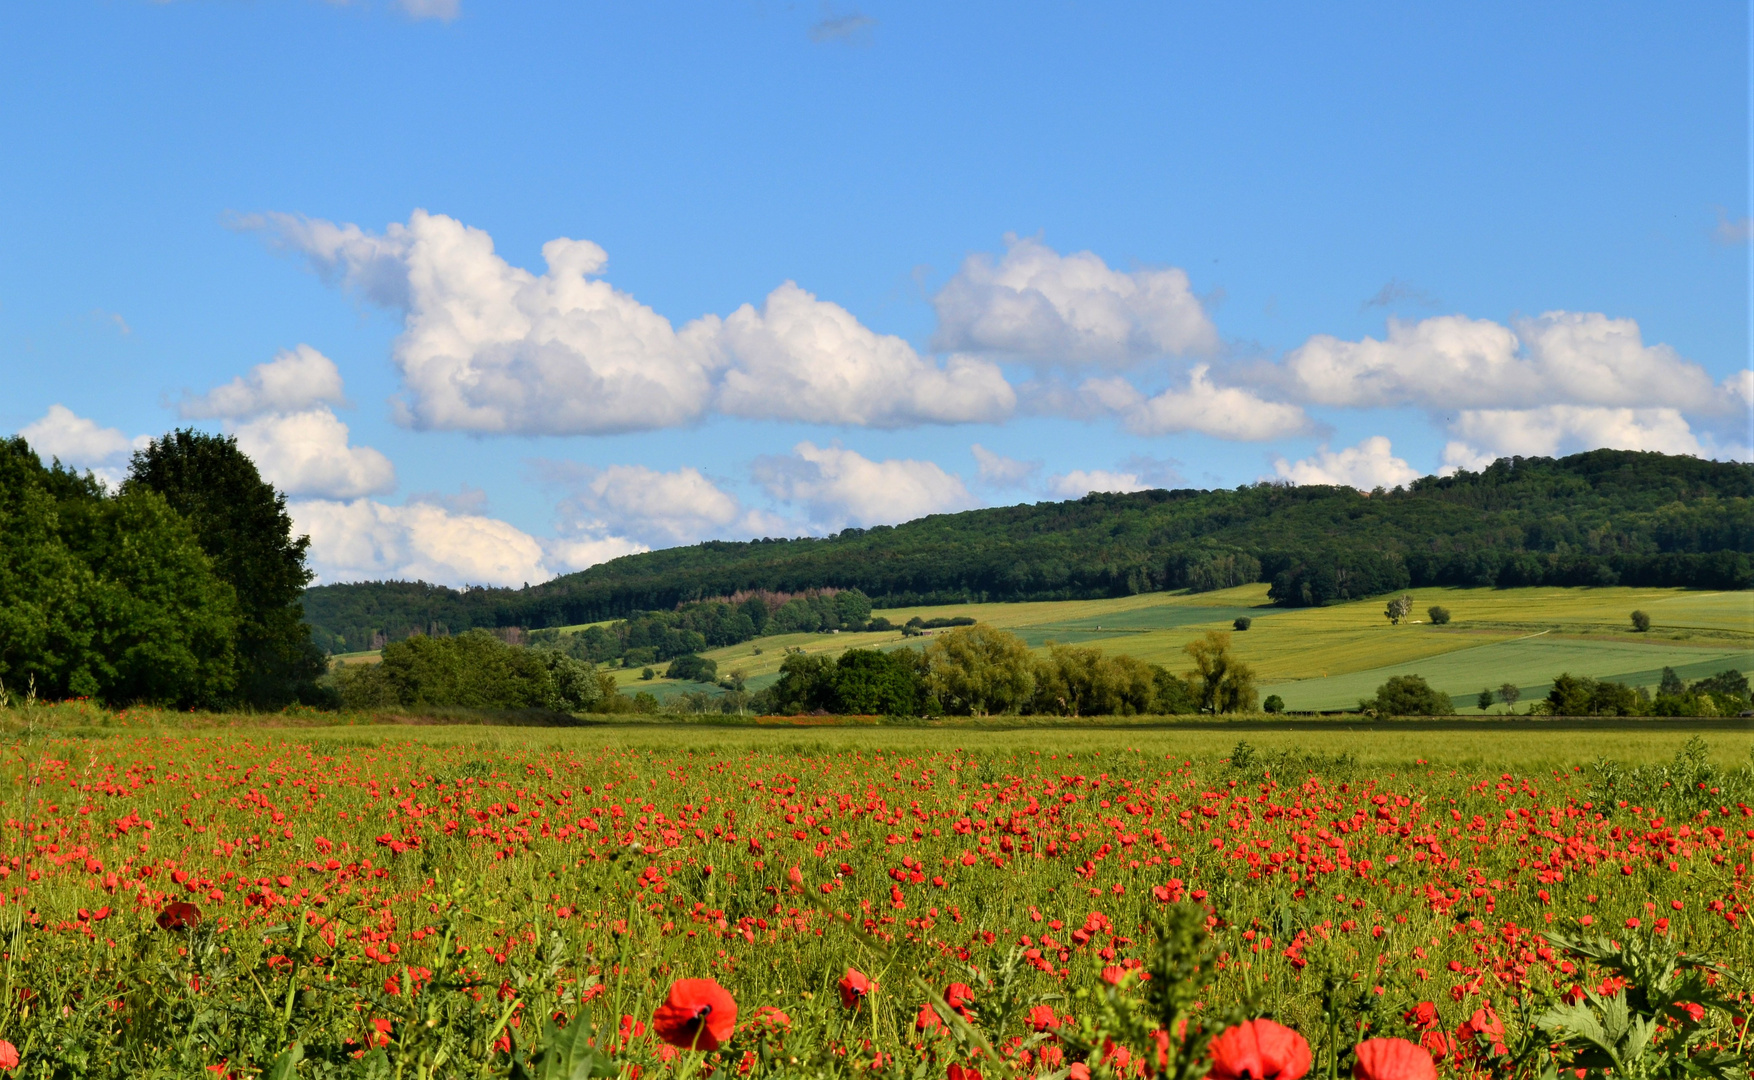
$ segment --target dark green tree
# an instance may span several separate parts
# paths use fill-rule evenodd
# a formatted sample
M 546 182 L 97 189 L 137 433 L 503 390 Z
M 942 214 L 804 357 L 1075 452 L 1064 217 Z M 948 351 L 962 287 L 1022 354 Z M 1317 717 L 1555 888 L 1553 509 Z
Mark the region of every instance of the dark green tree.
M 240 619 L 235 591 L 218 576 L 188 523 L 153 492 L 136 488 L 111 499 L 70 504 L 63 510 L 69 547 L 86 563 L 97 581 L 91 606 L 94 657 L 89 667 L 99 683 L 98 696 L 111 703 L 150 702 L 186 707 L 223 705 L 234 699 L 238 676 L 235 650 Z
M 1631 621 L 1635 632 L 1648 632 L 1651 625 L 1651 620 L 1649 615 L 1645 612 L 1641 610 L 1636 610 L 1631 613 Z
M 1278 714 L 1283 713 L 1285 706 L 1283 699 L 1277 694 L 1272 694 L 1267 697 L 1262 705 L 1263 711 L 1269 714 Z
M 833 701 L 829 703 L 829 710 L 840 714 L 861 715 L 916 716 L 924 712 L 924 658 L 921 652 L 911 649 L 902 649 L 887 653 L 869 649 L 849 649 L 839 657 L 829 681 L 833 691 Z
M 1671 666 L 1665 666 L 1662 671 L 1657 694 L 1668 696 L 1677 696 L 1683 693 L 1686 688 L 1685 684 Z
M 1431 623 L 1435 625 L 1445 625 L 1449 623 L 1451 619 L 1451 613 L 1446 607 L 1434 605 L 1428 608 L 1428 615 Z
M 1433 688 L 1419 675 L 1393 676 L 1379 688 L 1374 698 L 1360 703 L 1364 708 L 1373 709 L 1380 714 L 1393 716 L 1450 715 L 1454 713 L 1454 707 L 1449 695 Z
M 240 617 L 236 648 L 238 667 L 237 698 L 253 708 L 278 708 L 295 701 L 319 699 L 316 681 L 325 671 L 325 657 L 312 641 L 299 599 L 313 575 L 304 563 L 309 537 L 294 537 L 284 495 L 262 479 L 254 463 L 237 447 L 235 438 L 185 429 L 174 431 L 134 454 L 122 492 L 144 489 L 156 492 L 192 526 L 196 538 L 218 573 L 235 590 Z
M 1476 704 L 1478 709 L 1483 712 L 1489 711 L 1494 702 L 1494 694 L 1490 688 L 1481 690 L 1477 698 Z

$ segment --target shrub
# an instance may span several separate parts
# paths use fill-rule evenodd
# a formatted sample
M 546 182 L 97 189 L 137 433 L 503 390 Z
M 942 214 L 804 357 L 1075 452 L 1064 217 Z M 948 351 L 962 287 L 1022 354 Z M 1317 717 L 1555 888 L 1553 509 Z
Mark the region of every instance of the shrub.
M 1641 633 L 1649 631 L 1651 624 L 1651 620 L 1648 614 L 1641 610 L 1636 610 L 1631 613 L 1631 620 L 1634 630 Z
M 1556 680 L 1547 698 L 1547 713 L 1557 716 L 1628 716 L 1641 715 L 1648 711 L 1647 702 L 1632 688 L 1620 683 L 1599 681 L 1589 677 L 1575 677 L 1563 672 Z
M 490 709 L 542 708 L 570 711 L 592 710 L 612 690 L 590 665 L 553 650 L 533 650 L 507 644 L 479 629 L 457 637 L 439 638 L 419 636 L 387 645 L 377 665 L 350 665 L 337 672 L 336 683 L 344 705 L 353 709 L 404 706 L 439 706 Z
M 1282 698 L 1276 694 L 1268 696 L 1263 703 L 1262 707 L 1265 712 L 1271 714 L 1279 714 L 1284 712 L 1285 704 Z
M 1451 614 L 1447 608 L 1440 606 L 1431 606 L 1428 610 L 1428 615 L 1431 623 L 1438 625 L 1445 625 L 1449 623 L 1451 619 Z
M 1237 631 L 1245 631 L 1249 630 L 1252 624 L 1252 619 L 1246 616 L 1242 616 L 1236 618 L 1233 622 L 1233 628 Z
M 717 666 L 716 661 L 693 654 L 686 654 L 671 661 L 666 673 L 666 678 L 708 683 L 717 682 Z
M 1450 697 L 1445 693 L 1435 690 L 1419 675 L 1394 676 L 1378 688 L 1375 698 L 1361 702 L 1361 709 L 1373 709 L 1380 714 L 1401 716 L 1438 715 L 1452 715 L 1455 710 Z

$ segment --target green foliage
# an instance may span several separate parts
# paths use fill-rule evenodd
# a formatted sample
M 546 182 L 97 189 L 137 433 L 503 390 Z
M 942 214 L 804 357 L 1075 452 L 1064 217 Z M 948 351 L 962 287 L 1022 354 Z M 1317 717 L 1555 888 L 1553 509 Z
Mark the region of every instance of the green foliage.
M 305 624 L 301 596 L 312 575 L 304 563 L 309 537 L 294 537 L 283 495 L 266 482 L 232 436 L 216 436 L 185 429 L 173 432 L 134 454 L 122 491 L 124 496 L 140 489 L 157 493 L 188 523 L 219 577 L 234 589 L 239 619 L 235 640 L 238 660 L 237 694 L 243 703 L 257 708 L 277 708 L 296 701 L 314 702 L 322 698 L 316 684 L 325 669 L 324 658 Z
M 1446 607 L 1435 605 L 1428 608 L 1428 616 L 1431 623 L 1435 625 L 1447 625 L 1451 619 L 1451 613 Z
M 1285 704 L 1282 698 L 1278 694 L 1273 694 L 1268 696 L 1262 704 L 1263 711 L 1269 714 L 1280 714 L 1284 712 L 1285 708 Z
M 930 711 L 925 688 L 925 660 L 923 654 L 911 648 L 886 652 L 855 648 L 842 653 L 838 659 L 796 652 L 782 661 L 780 681 L 757 698 L 755 706 L 759 711 L 786 714 L 817 712 L 847 715 L 917 716 Z
M 1494 692 L 1489 688 L 1484 688 L 1480 692 L 1476 700 L 1476 707 L 1484 712 L 1490 709 L 1494 703 Z
M 233 588 L 218 575 L 187 522 L 152 491 L 130 491 L 111 499 L 91 477 L 79 478 L 56 465 L 44 469 L 23 439 L 0 440 L 0 682 L 21 693 L 33 687 L 42 698 L 91 697 L 114 703 L 147 702 L 185 708 L 229 703 L 238 681 L 238 601 Z
M 882 607 L 906 604 L 1111 597 L 1172 588 L 1210 589 L 1268 580 L 1280 605 L 1316 605 L 1427 586 L 1635 585 L 1741 589 L 1754 583 L 1754 466 L 1651 453 L 1603 450 L 1562 458 L 1506 458 L 1481 471 L 1420 479 L 1406 489 L 1365 496 L 1349 488 L 1258 485 L 1231 491 L 1150 491 L 937 515 L 891 528 L 851 529 L 831 538 L 711 543 L 628 556 L 527 589 L 446 590 L 395 583 L 325 586 L 306 593 L 312 624 L 356 642 L 358 627 L 396 637 L 440 621 L 457 630 L 471 626 L 551 627 L 593 622 L 753 590 L 857 588 Z
M 672 660 L 666 673 L 666 678 L 709 683 L 715 682 L 717 678 L 717 665 L 716 661 L 691 654 L 686 654 Z
M 344 704 L 350 708 L 441 706 L 486 709 L 538 708 L 572 712 L 588 711 L 613 693 L 613 679 L 597 674 L 591 666 L 556 652 L 508 645 L 482 630 L 453 637 L 415 637 L 385 646 L 381 663 L 347 665 L 335 677 Z
M 1634 630 L 1641 633 L 1649 631 L 1651 624 L 1650 616 L 1645 612 L 1641 610 L 1636 610 L 1631 613 L 1631 620 Z
M 1360 708 L 1391 716 L 1429 716 L 1452 715 L 1455 710 L 1449 695 L 1431 688 L 1426 680 L 1417 675 L 1393 676 L 1379 688 L 1374 699 L 1362 702 Z
M 1258 698 L 1253 669 L 1230 653 L 1231 634 L 1212 631 L 1183 648 L 1196 667 L 1188 678 L 1201 711 L 1218 713 L 1255 711 Z
M 985 715 L 1020 712 L 1028 705 L 1035 691 L 1035 664 L 1027 645 L 1016 635 L 983 625 L 957 628 L 935 637 L 925 648 L 927 689 L 947 714 Z
M 1709 958 L 1683 953 L 1665 936 L 1632 931 L 1623 943 L 1604 938 L 1548 933 L 1544 937 L 1558 949 L 1607 971 L 1622 985 L 1609 994 L 1608 984 L 1582 980 L 1577 998 L 1555 1002 L 1536 1019 L 1535 1024 L 1553 1038 L 1563 1066 L 1638 1080 L 1708 1077 L 1734 1080 L 1747 1077 L 1746 1060 L 1736 1049 L 1718 1044 L 1716 1025 L 1705 1021 L 1712 1014 L 1732 1019 L 1744 1010 L 1742 1003 L 1724 992 L 1735 973 Z
M 1038 714 L 1081 715 L 1132 715 L 1161 711 L 1158 707 L 1157 669 L 1128 655 L 1105 655 L 1100 648 L 1052 644 L 1047 658 L 1037 661 L 1034 698 L 1030 711 Z
M 1645 715 L 1650 711 L 1648 696 L 1624 684 L 1562 673 L 1556 680 L 1546 699 L 1546 710 L 1551 716 L 1628 716 Z
M 1233 630 L 1241 632 L 1249 630 L 1252 625 L 1252 619 L 1247 616 L 1240 616 L 1233 620 Z
M 1389 601 L 1385 609 L 1385 615 L 1393 625 L 1397 625 L 1410 616 L 1413 604 L 1412 597 L 1408 595 L 1403 595 Z
M 1684 683 L 1672 669 L 1665 667 L 1656 698 L 1649 707 L 1650 716 L 1723 716 L 1736 715 L 1748 709 L 1751 703 L 1750 687 L 1747 679 L 1739 670 L 1727 670 L 1688 685 Z

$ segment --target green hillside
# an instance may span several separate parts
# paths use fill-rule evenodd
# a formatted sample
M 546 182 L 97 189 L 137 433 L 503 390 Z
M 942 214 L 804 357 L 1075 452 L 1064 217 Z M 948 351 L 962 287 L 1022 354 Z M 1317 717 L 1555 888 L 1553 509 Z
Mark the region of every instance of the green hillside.
M 457 632 L 473 627 L 557 627 L 593 622 L 751 589 L 793 593 L 824 587 L 858 588 L 881 609 L 927 604 L 1116 598 L 1185 589 L 1202 592 L 1262 583 L 1277 608 L 1316 607 L 1405 589 L 1441 586 L 1652 586 L 1742 590 L 1754 583 L 1754 466 L 1656 454 L 1604 450 L 1558 459 L 1502 459 L 1481 472 L 1426 478 L 1392 492 L 1260 484 L 1229 490 L 1150 491 L 937 515 L 896 526 L 846 530 L 834 537 L 709 543 L 630 556 L 525 589 L 453 589 L 421 583 L 387 582 L 324 586 L 307 591 L 304 608 L 319 643 L 334 652 L 364 649 L 417 632 Z

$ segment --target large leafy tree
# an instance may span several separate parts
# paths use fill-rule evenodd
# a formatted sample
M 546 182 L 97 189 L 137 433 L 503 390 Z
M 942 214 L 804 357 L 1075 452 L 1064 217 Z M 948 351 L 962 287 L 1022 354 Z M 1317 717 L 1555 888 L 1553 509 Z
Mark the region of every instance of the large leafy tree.
M 257 708 L 275 708 L 317 695 L 316 680 L 325 670 L 325 660 L 302 617 L 301 594 L 313 575 L 304 563 L 309 537 L 294 537 L 285 497 L 261 477 L 254 463 L 238 448 L 234 438 L 185 429 L 172 432 L 134 454 L 123 494 L 144 488 L 157 493 L 191 525 L 201 547 L 219 574 L 236 592 L 240 617 L 237 638 L 238 698 Z
M 44 467 L 23 439 L 0 440 L 0 679 L 14 695 L 33 689 L 44 698 L 93 697 L 116 703 L 142 701 L 187 706 L 220 704 L 230 699 L 235 687 L 236 600 L 233 589 L 218 577 L 187 523 L 157 494 L 141 490 L 110 499 L 91 475 L 79 476 L 58 466 Z

